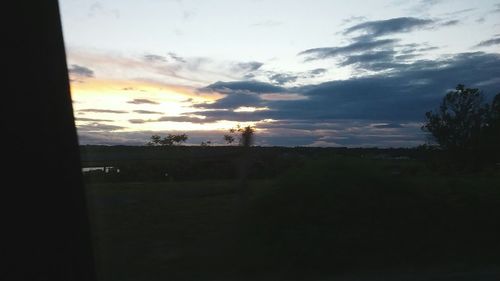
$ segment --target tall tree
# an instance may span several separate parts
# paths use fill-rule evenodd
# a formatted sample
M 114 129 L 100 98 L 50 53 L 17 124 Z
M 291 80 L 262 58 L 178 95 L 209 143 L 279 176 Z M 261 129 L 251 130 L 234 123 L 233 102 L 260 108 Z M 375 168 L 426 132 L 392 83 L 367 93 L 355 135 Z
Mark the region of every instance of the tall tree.
M 422 128 L 425 131 L 430 132 L 432 136 L 442 149 L 449 150 L 462 150 L 477 147 L 480 142 L 482 131 L 488 124 L 489 107 L 484 101 L 483 93 L 478 89 L 467 88 L 463 85 L 459 84 L 454 91 L 448 92 L 443 99 L 439 108 L 436 112 L 430 111 L 426 113 L 426 121 Z
M 242 147 L 241 153 L 237 160 L 238 161 L 239 183 L 238 194 L 236 203 L 240 206 L 244 205 L 247 200 L 248 194 L 248 175 L 251 165 L 252 160 L 250 153 L 250 148 L 253 143 L 255 131 L 255 128 L 251 126 L 242 127 L 238 124 L 236 127 L 229 130 L 229 134 L 224 135 L 225 141 L 229 144 L 233 143 L 236 139 L 233 135 L 237 136 L 239 140 L 239 146 Z

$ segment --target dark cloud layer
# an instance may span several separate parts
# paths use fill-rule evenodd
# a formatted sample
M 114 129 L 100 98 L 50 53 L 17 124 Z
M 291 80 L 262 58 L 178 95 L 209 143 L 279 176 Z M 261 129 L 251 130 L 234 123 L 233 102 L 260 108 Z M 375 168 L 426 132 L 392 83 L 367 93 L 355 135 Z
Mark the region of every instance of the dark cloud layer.
M 240 92 L 236 91 L 228 94 L 228 95 L 218 100 L 214 103 L 202 104 L 195 104 L 194 106 L 199 108 L 214 109 L 228 109 L 232 110 L 236 109 L 241 106 L 261 106 L 264 102 L 258 94 L 250 92 Z
M 395 70 L 391 75 L 376 75 L 340 81 L 334 81 L 288 89 L 282 88 L 283 91 L 299 93 L 309 98 L 306 100 L 290 101 L 268 101 L 260 99 L 259 92 L 245 93 L 232 93 L 210 105 L 201 107 L 223 109 L 233 109 L 240 106 L 266 106 L 271 110 L 259 111 L 245 114 L 229 111 L 210 111 L 197 113 L 205 116 L 217 118 L 223 117 L 228 120 L 249 121 L 268 119 L 285 120 L 295 119 L 320 121 L 342 119 L 360 119 L 387 120 L 395 123 L 408 122 L 422 122 L 425 112 L 436 107 L 445 93 L 460 83 L 470 86 L 483 85 L 481 88 L 488 94 L 495 93 L 500 90 L 499 82 L 495 79 L 500 76 L 500 55 L 478 52 L 459 54 L 436 61 L 430 61 L 422 60 L 411 63 L 393 66 Z M 245 85 L 245 87 L 232 87 L 238 89 L 262 89 L 273 85 L 261 83 L 245 81 L 240 83 L 234 82 L 230 85 Z
M 225 82 L 219 81 L 208 86 L 199 90 L 205 92 L 210 92 L 214 91 L 224 93 L 239 91 L 243 91 L 255 93 L 276 93 L 285 92 L 286 90 L 284 87 L 277 86 L 263 82 L 255 81 L 245 81 Z

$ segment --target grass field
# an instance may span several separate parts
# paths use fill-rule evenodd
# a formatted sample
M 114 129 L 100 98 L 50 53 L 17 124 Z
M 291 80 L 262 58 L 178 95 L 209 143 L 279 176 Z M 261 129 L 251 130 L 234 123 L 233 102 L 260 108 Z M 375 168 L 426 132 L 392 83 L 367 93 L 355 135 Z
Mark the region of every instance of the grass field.
M 498 241 L 500 225 L 500 177 L 498 172 L 458 176 L 437 175 L 418 162 L 404 161 L 371 160 L 340 156 L 311 159 L 302 167 L 292 169 L 274 179 L 250 181 L 249 197 L 243 201 L 237 195 L 238 182 L 230 180 L 167 182 L 153 183 L 89 183 L 87 187 L 98 269 L 100 280 L 372 280 L 497 280 L 500 275 L 500 245 Z

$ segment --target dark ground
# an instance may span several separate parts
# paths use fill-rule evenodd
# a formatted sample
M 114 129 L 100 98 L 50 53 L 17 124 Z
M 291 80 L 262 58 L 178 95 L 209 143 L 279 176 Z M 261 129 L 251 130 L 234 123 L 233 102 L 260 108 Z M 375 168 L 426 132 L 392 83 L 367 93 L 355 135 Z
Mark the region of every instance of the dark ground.
M 324 150 L 319 153 L 302 153 L 301 156 L 279 153 L 273 154 L 274 163 L 279 163 L 279 154 L 291 163 L 281 170 L 271 173 L 263 168 L 250 179 L 248 195 L 242 199 L 236 193 L 240 185 L 232 174 L 229 178 L 188 180 L 168 179 L 149 181 L 135 181 L 118 178 L 107 180 L 104 175 L 87 178 L 87 190 L 100 280 L 361 280 L 457 280 L 500 280 L 500 173 L 495 167 L 478 173 L 450 174 L 430 169 L 423 160 L 391 158 L 382 152 L 348 154 Z

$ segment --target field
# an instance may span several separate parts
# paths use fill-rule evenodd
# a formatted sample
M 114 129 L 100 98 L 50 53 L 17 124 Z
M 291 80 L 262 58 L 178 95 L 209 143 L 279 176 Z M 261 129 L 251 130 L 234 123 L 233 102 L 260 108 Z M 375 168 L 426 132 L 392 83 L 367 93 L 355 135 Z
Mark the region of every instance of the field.
M 349 154 L 323 150 L 319 153 L 309 153 L 304 157 L 286 156 L 288 162 L 295 162 L 273 174 L 263 169 L 248 180 L 248 192 L 242 196 L 238 191 L 242 183 L 232 175 L 228 178 L 185 180 L 169 179 L 145 181 L 136 181 L 117 178 L 111 181 L 99 176 L 87 180 L 87 190 L 99 280 L 375 280 L 498 280 L 500 273 L 500 245 L 498 241 L 500 225 L 500 174 L 495 168 L 478 173 L 454 175 L 439 173 L 426 166 L 423 161 L 405 158 L 368 157 L 366 153 Z

